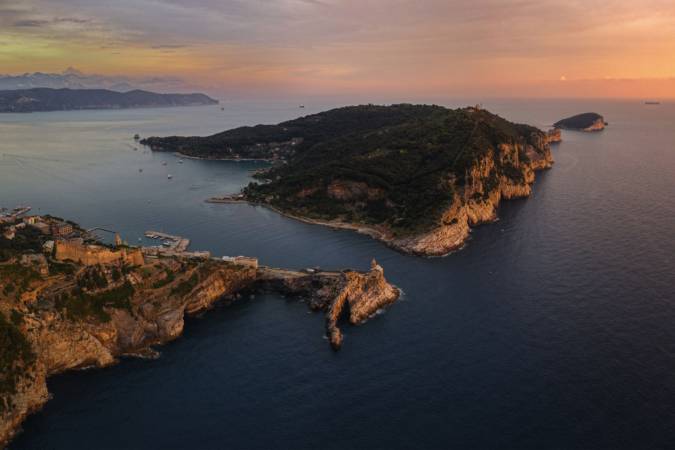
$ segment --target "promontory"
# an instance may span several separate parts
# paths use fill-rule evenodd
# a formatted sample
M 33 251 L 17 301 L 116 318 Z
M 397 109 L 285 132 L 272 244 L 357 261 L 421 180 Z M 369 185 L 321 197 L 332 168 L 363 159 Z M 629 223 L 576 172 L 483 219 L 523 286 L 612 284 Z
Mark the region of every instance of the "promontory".
M 433 105 L 398 104 L 389 106 L 366 105 L 340 108 L 273 125 L 243 127 L 206 137 L 185 137 L 149 138 L 141 141 L 156 151 L 170 151 L 197 157 L 216 159 L 268 159 L 278 161 L 271 168 L 258 174 L 258 182 L 252 183 L 238 195 L 226 198 L 246 201 L 266 206 L 289 216 L 314 223 L 355 230 L 379 239 L 399 250 L 420 255 L 444 255 L 461 247 L 468 237 L 472 226 L 495 220 L 500 200 L 530 196 L 536 170 L 551 168 L 552 160 L 548 134 L 532 126 L 510 122 L 479 107 L 451 109 Z
M 399 290 L 385 280 L 383 269 L 373 260 L 367 273 L 350 270 L 330 271 L 307 269 L 302 271 L 273 268 L 261 265 L 252 257 L 213 257 L 207 252 L 188 252 L 179 247 L 129 247 L 116 237 L 116 246 L 100 243 L 76 224 L 48 216 L 32 216 L 20 218 L 15 214 L 0 214 L 0 449 L 14 436 L 27 415 L 39 409 L 49 399 L 46 378 L 67 370 L 112 365 L 123 355 L 154 354 L 153 346 L 178 338 L 184 329 L 184 316 L 199 314 L 216 305 L 252 299 L 257 292 L 273 292 L 304 298 L 311 309 L 325 312 L 325 332 L 334 350 L 342 346 L 343 336 L 340 328 L 344 323 L 359 324 L 399 298 Z

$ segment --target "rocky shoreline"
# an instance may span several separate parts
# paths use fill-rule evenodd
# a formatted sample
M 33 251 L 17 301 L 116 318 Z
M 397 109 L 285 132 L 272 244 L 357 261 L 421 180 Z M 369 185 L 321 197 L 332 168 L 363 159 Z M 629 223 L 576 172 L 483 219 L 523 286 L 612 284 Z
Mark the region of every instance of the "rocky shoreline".
M 488 175 L 494 170 L 496 162 L 493 157 L 486 157 L 475 163 L 466 177 L 474 182 L 453 198 L 451 205 L 446 209 L 438 226 L 425 233 L 400 237 L 385 226 L 369 225 L 336 220 L 323 220 L 305 216 L 285 210 L 264 201 L 247 199 L 244 193 L 208 199 L 205 202 L 226 204 L 241 203 L 264 207 L 286 217 L 306 223 L 353 231 L 381 241 L 397 251 L 418 256 L 431 257 L 439 257 L 446 256 L 462 248 L 470 236 L 472 227 L 492 222 L 497 219 L 497 211 L 501 201 L 529 197 L 538 171 L 550 169 L 554 161 L 548 144 L 561 141 L 559 132 L 545 135 L 540 151 L 515 145 L 502 145 L 500 151 L 501 156 L 518 160 L 518 154 L 524 150 L 528 155 L 528 162 L 518 162 L 517 169 L 521 172 L 523 182 L 518 184 L 506 177 L 501 177 L 497 185 L 490 189 L 486 189 Z
M 49 260 L 50 274 L 38 277 L 31 275 L 19 290 L 6 288 L 11 283 L 4 275 L 11 273 L 26 274 L 16 259 L 0 264 L 0 323 L 3 335 L 26 354 L 3 368 L 3 379 L 13 381 L 13 389 L 0 392 L 0 446 L 7 444 L 20 428 L 22 421 L 30 414 L 40 409 L 49 399 L 46 381 L 48 377 L 68 370 L 105 367 L 116 363 L 120 356 L 156 356 L 153 347 L 178 338 L 183 332 L 185 317 L 200 314 L 219 304 L 227 305 L 258 293 L 279 293 L 304 299 L 312 310 L 326 312 L 326 332 L 333 350 L 340 349 L 343 339 L 339 323 L 344 319 L 354 325 L 360 324 L 399 298 L 400 291 L 386 281 L 382 268 L 374 260 L 368 273 L 349 270 L 332 272 L 311 270 L 297 271 L 264 267 L 253 267 L 220 260 L 171 257 L 147 260 L 142 265 L 130 266 L 122 260 L 108 263 L 87 265 Z M 16 352 L 6 348 L 3 360 L 8 356 L 16 356 Z M 11 280 L 12 286 L 20 281 L 15 278 Z
M 205 157 L 193 156 L 181 153 L 182 152 L 173 152 L 173 154 L 181 158 L 188 159 L 208 161 L 219 161 L 242 162 L 265 162 L 270 163 L 276 161 L 275 159 L 271 158 L 223 158 Z M 156 149 L 152 151 L 157 151 Z

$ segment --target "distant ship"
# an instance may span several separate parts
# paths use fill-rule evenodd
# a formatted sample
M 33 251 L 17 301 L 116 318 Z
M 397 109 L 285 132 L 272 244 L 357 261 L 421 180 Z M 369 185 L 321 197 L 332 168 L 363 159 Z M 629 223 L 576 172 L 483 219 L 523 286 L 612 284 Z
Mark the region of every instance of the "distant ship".
M 162 161 L 162 165 L 166 166 L 167 164 L 167 162 L 166 161 Z
M 167 177 L 168 179 L 172 179 L 172 175 L 170 174 L 168 174 Z
M 183 160 L 181 159 L 179 159 L 178 163 L 182 164 L 183 162 Z
M 299 105 L 299 108 L 305 108 L 305 106 L 303 105 Z
M 660 105 L 660 102 L 658 101 L 645 101 L 644 104 L 647 105 Z

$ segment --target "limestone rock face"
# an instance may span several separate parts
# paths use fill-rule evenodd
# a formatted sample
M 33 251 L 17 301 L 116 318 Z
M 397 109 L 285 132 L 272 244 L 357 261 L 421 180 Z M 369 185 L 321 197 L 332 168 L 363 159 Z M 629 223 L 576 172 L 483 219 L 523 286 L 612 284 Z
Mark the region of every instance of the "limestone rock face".
M 260 203 L 292 218 L 310 223 L 351 230 L 373 237 L 402 252 L 423 256 L 442 256 L 462 247 L 470 235 L 471 227 L 496 220 L 498 207 L 501 201 L 531 196 L 536 171 L 552 168 L 553 161 L 549 142 L 558 138 L 561 130 L 549 134 L 536 130 L 520 143 L 502 143 L 484 152 L 469 165 L 460 184 L 451 166 L 446 168 L 446 182 L 452 184 L 454 192 L 449 205 L 443 212 L 437 224 L 421 232 L 397 233 L 387 223 L 353 223 L 344 218 L 332 219 L 316 219 L 307 217 L 302 213 L 289 212 L 270 205 L 268 199 Z M 383 194 L 383 190 L 370 187 L 364 182 L 334 180 L 327 186 L 327 196 L 333 199 L 357 203 L 380 198 Z M 310 190 L 301 190 L 298 195 L 305 196 L 314 195 L 319 188 L 314 187 Z
M 383 268 L 373 260 L 370 271 L 366 274 L 348 271 L 344 273 L 344 277 L 337 295 L 332 301 L 327 311 L 326 322 L 327 333 L 332 347 L 336 350 L 341 347 L 343 340 L 342 332 L 338 326 L 338 321 L 347 306 L 349 311 L 349 323 L 354 324 L 359 324 L 364 322 L 382 308 L 394 302 L 399 298 L 400 292 L 385 280 Z
M 603 118 L 598 118 L 589 126 L 583 129 L 583 131 L 589 132 L 598 131 L 604 130 L 606 123 Z
M 497 209 L 501 200 L 527 197 L 531 195 L 532 184 L 535 180 L 535 171 L 547 169 L 552 166 L 553 161 L 547 138 L 543 134 L 536 147 L 529 145 L 515 145 L 501 144 L 497 155 L 489 155 L 475 162 L 466 175 L 467 183 L 455 195 L 452 203 L 444 213 L 438 226 L 430 231 L 422 234 L 400 238 L 382 238 L 392 246 L 405 252 L 427 256 L 442 256 L 463 246 L 470 233 L 471 227 L 494 221 L 497 217 Z M 493 182 L 497 164 L 510 164 L 517 176 L 499 176 L 497 182 Z M 521 159 L 521 154 L 527 157 Z
M 78 320 L 71 319 L 53 307 L 43 309 L 27 310 L 20 304 L 11 305 L 5 298 L 0 303 L 0 310 L 5 312 L 10 308 L 24 308 L 22 332 L 27 338 L 36 355 L 36 364 L 20 379 L 15 394 L 11 397 L 12 407 L 0 415 L 0 445 L 10 439 L 23 419 L 29 414 L 40 408 L 48 399 L 46 380 L 48 376 L 71 369 L 108 366 L 116 362 L 117 356 L 146 350 L 150 345 L 164 343 L 182 334 L 185 314 L 194 314 L 209 308 L 219 299 L 232 295 L 255 281 L 256 269 L 222 264 L 202 269 L 203 275 L 193 287 L 179 294 L 171 292 L 179 285 L 186 282 L 197 269 L 193 269 L 178 277 L 172 285 L 157 289 L 151 287 L 155 280 L 150 277 L 145 285 L 137 285 L 129 309 L 109 309 L 110 321 L 102 322 L 86 318 Z M 147 271 L 153 270 L 146 266 Z
M 58 276 L 36 282 L 30 286 L 31 292 L 40 292 L 41 301 L 25 303 L 18 297 L 6 297 L 0 285 L 0 312 L 7 318 L 13 310 L 21 314 L 21 322 L 17 327 L 35 353 L 35 361 L 29 366 L 24 367 L 13 393 L 7 398 L 0 396 L 0 402 L 8 401 L 7 408 L 0 408 L 0 447 L 9 441 L 27 415 L 39 409 L 49 398 L 46 381 L 48 376 L 72 369 L 113 365 L 119 355 L 150 353 L 152 345 L 163 344 L 182 335 L 185 315 L 197 314 L 214 306 L 218 302 L 239 299 L 242 292 L 270 291 L 308 298 L 310 308 L 327 311 L 327 327 L 333 348 L 339 348 L 343 340 L 337 321 L 348 311 L 349 323 L 359 324 L 398 298 L 400 292 L 385 280 L 383 269 L 374 260 L 368 273 L 351 271 L 335 272 L 311 271 L 301 272 L 250 266 L 211 260 L 199 261 L 175 258 L 165 258 L 132 270 L 106 290 L 111 290 L 125 281 L 134 286 L 128 305 L 104 307 L 109 320 L 101 320 L 101 316 L 83 315 L 63 307 L 62 293 L 76 287 L 75 279 L 64 276 Z M 88 269 L 82 262 L 77 273 L 85 273 Z M 119 267 L 116 260 L 112 266 Z
M 551 129 L 546 132 L 548 141 L 549 144 L 554 143 L 558 143 L 562 141 L 562 132 L 560 128 L 555 127 Z
M 400 291 L 385 279 L 383 268 L 373 260 L 370 271 L 365 273 L 352 271 L 308 273 L 266 268 L 260 269 L 257 288 L 264 291 L 273 291 L 305 298 L 311 309 L 325 311 L 326 315 L 326 332 L 333 349 L 337 350 L 342 346 L 343 336 L 338 323 L 343 317 L 354 325 L 362 324 L 380 310 L 396 301 L 400 295 Z

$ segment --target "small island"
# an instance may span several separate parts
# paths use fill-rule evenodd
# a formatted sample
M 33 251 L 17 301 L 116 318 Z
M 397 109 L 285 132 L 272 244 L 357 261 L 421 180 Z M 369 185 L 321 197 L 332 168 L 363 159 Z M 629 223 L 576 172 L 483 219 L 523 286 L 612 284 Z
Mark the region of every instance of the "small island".
M 176 339 L 182 334 L 185 316 L 203 313 L 218 303 L 227 304 L 249 298 L 260 292 L 273 292 L 304 299 L 312 310 L 325 312 L 325 332 L 334 350 L 341 348 L 343 338 L 338 319 L 359 325 L 399 298 L 399 290 L 386 281 L 382 267 L 373 260 L 369 271 L 323 271 L 318 269 L 288 270 L 259 265 L 256 257 L 212 257 L 209 252 L 189 252 L 187 239 L 155 232 L 147 232 L 152 237 L 172 240 L 171 246 L 130 247 L 116 234 L 115 245 L 104 244 L 75 223 L 51 216 L 23 216 L 30 208 L 18 208 L 8 213 L 0 213 L 0 446 L 6 445 L 28 415 L 38 410 L 48 401 L 47 378 L 67 370 L 112 365 L 121 356 L 157 356 L 152 347 Z
M 214 203 L 248 202 L 265 206 L 293 218 L 313 223 L 354 230 L 381 240 L 399 251 L 426 256 L 440 256 L 460 248 L 468 238 L 472 226 L 495 220 L 500 200 L 530 196 L 535 171 L 550 168 L 553 162 L 549 142 L 559 140 L 559 132 L 546 133 L 529 125 L 512 123 L 479 107 L 451 109 L 433 105 L 400 104 L 388 106 L 368 105 L 340 108 L 274 125 L 243 127 L 206 137 L 153 137 L 140 141 L 155 151 L 171 151 L 195 157 L 214 159 L 268 159 L 276 162 L 270 169 L 255 174 L 258 181 L 249 185 L 239 194 L 210 199 Z
M 554 127 L 567 130 L 590 132 L 594 132 L 603 130 L 607 124 L 602 116 L 599 114 L 590 112 L 592 113 L 586 113 L 580 114 L 563 119 L 555 123 Z
M 119 92 L 102 89 L 71 89 L 33 88 L 22 90 L 8 90 L 0 91 L 0 113 L 19 113 L 76 110 L 117 109 L 211 105 L 219 102 L 201 93 L 181 94 L 162 94 L 140 90 L 134 90 L 126 92 Z

